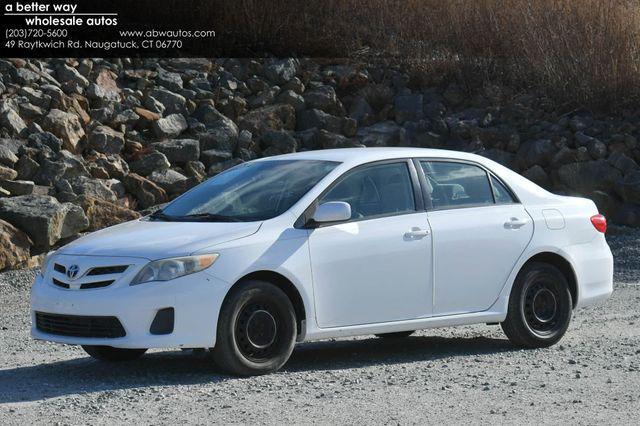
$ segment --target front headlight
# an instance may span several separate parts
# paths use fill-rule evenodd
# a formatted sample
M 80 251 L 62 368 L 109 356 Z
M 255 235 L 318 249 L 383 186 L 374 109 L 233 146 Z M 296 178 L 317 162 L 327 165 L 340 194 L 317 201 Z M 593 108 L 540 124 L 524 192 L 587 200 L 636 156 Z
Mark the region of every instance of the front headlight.
M 41 277 L 44 277 L 44 275 L 47 269 L 53 258 L 54 253 L 55 255 L 55 250 L 54 250 L 47 253 L 43 261 L 40 272 Z
M 134 278 L 129 285 L 136 285 L 148 282 L 157 281 L 166 281 L 201 271 L 211 266 L 219 256 L 219 254 L 208 254 L 206 255 L 192 256 L 159 260 L 151 262 L 144 267 Z

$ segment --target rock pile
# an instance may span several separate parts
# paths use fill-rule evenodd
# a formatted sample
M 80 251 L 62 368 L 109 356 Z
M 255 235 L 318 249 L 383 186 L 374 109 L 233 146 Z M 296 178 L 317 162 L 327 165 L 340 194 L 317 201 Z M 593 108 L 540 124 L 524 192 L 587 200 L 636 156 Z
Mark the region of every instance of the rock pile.
M 591 197 L 615 222 L 640 227 L 640 148 L 637 141 L 640 110 L 624 112 L 614 116 L 599 116 L 581 110 L 562 115 L 547 98 L 511 93 L 505 88 L 486 86 L 467 91 L 455 84 L 417 88 L 404 71 L 393 67 L 295 59 L 69 59 L 42 60 L 0 59 L 0 270 L 17 266 L 83 233 L 139 217 L 139 211 L 164 203 L 209 177 L 241 162 L 261 157 L 304 150 L 349 147 L 403 146 L 431 147 L 477 152 L 504 164 L 552 191 Z

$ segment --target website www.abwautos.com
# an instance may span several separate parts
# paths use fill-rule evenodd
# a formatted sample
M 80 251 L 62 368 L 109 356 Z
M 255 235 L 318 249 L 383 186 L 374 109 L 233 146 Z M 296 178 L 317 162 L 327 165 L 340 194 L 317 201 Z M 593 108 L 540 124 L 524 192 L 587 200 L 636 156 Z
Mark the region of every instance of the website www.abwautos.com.
M 164 38 L 168 37 L 175 38 L 212 38 L 216 36 L 216 32 L 212 30 L 202 30 L 204 31 L 197 30 L 193 31 L 189 30 L 157 30 L 154 29 L 150 30 L 120 30 L 119 33 L 121 37 L 148 38 Z

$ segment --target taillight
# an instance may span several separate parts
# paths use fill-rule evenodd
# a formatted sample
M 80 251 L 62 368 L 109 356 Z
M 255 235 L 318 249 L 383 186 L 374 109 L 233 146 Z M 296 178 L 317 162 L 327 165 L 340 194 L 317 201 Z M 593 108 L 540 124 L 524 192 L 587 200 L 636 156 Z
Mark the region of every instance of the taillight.
M 595 215 L 590 218 L 591 222 L 597 231 L 601 232 L 602 233 L 606 233 L 607 227 L 606 217 L 600 214 L 596 214 L 598 215 Z

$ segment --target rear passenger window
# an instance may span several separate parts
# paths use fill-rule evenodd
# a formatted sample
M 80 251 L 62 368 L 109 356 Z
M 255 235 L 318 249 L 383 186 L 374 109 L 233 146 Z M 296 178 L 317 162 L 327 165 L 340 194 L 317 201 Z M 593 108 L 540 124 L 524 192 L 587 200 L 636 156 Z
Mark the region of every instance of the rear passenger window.
M 487 174 L 484 169 L 474 165 L 463 163 L 436 161 L 426 162 L 420 162 L 428 182 L 428 190 L 431 196 L 432 208 L 437 209 L 478 206 L 494 204 L 494 199 Z
M 516 201 L 513 196 L 511 192 L 505 187 L 503 183 L 499 181 L 496 177 L 492 175 L 491 179 L 493 190 L 493 192 L 496 203 L 501 204 L 508 204 L 515 203 Z

